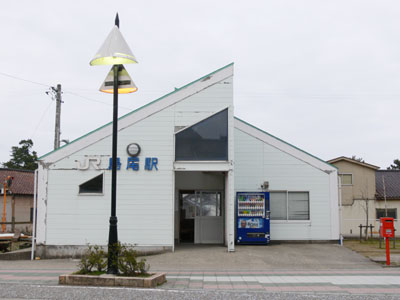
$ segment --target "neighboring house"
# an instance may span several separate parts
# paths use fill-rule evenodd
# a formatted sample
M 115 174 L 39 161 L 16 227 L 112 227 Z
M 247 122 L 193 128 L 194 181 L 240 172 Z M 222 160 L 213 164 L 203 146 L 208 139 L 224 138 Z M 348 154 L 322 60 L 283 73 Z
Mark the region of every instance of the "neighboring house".
M 400 170 L 378 170 L 376 173 L 376 218 L 385 217 L 387 211 L 387 217 L 393 217 L 395 220 L 394 225 L 397 230 L 397 235 L 400 234 L 399 230 L 400 230 L 398 218 L 398 213 L 400 210 Z
M 229 64 L 146 105 L 120 118 L 118 124 L 118 181 L 117 200 L 118 238 L 125 243 L 136 244 L 138 248 L 156 249 L 173 251 L 176 244 L 182 242 L 201 244 L 211 243 L 225 245 L 228 251 L 234 251 L 236 239 L 235 233 L 240 224 L 236 218 L 235 201 L 237 192 L 261 192 L 268 186 L 271 193 L 271 240 L 339 241 L 338 189 L 337 168 L 239 119 L 234 117 L 233 94 L 233 64 Z M 110 123 L 70 143 L 39 158 L 38 184 L 37 255 L 44 257 L 56 257 L 62 255 L 72 255 L 85 248 L 87 243 L 107 245 L 110 212 L 111 178 L 110 163 L 112 127 Z M 254 231 L 251 236 L 267 235 L 256 230 L 263 221 L 248 218 Z M 258 203 L 249 203 L 249 209 L 255 209 Z
M 0 169 L 1 191 L 1 197 L 0 201 L 1 205 L 0 214 L 0 221 L 2 221 L 3 214 L 4 192 L 4 182 L 8 175 L 14 178 L 11 187 L 7 189 L 6 200 L 6 222 L 16 223 L 14 224 L 6 224 L 6 232 L 14 232 L 15 229 L 18 229 L 25 233 L 31 233 L 32 229 L 33 207 L 34 181 L 34 171 L 7 169 Z M 1 225 L 0 227 L 0 233 L 1 231 Z
M 328 163 L 332 164 L 338 168 L 339 176 L 341 180 L 341 201 L 342 205 L 341 214 L 341 232 L 344 237 L 353 237 L 361 235 L 360 234 L 359 224 L 366 225 L 368 220 L 368 225 L 372 224 L 374 227 L 373 232 L 378 233 L 379 224 L 376 220 L 375 203 L 375 195 L 376 191 L 375 174 L 380 167 L 342 156 L 328 161 Z

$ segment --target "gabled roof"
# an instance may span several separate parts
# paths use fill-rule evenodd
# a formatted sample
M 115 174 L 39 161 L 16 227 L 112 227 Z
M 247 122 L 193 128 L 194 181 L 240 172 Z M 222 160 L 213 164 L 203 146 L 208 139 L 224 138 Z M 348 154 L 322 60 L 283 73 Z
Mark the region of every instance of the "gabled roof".
M 176 88 L 173 92 L 167 94 L 131 112 L 123 116 L 118 119 L 118 130 L 123 129 L 165 108 L 181 101 L 194 94 L 198 93 L 207 88 L 223 80 L 233 76 L 233 68 L 234 62 L 227 65 L 196 80 L 180 88 Z M 112 134 L 112 122 L 110 122 L 101 127 L 90 132 L 61 147 L 42 156 L 37 160 L 46 164 L 53 163 L 86 147 Z
M 378 170 L 376 173 L 376 198 L 380 200 L 384 200 L 383 176 L 384 178 L 386 196 L 386 199 L 391 200 L 395 199 L 400 200 L 400 170 Z
M 11 190 L 12 194 L 19 195 L 34 195 L 34 171 L 26 170 L 3 169 L 0 169 L 0 174 L 1 186 L 3 189 L 3 182 L 7 176 L 15 177 L 9 190 Z
M 342 157 L 335 158 L 328 161 L 327 162 L 331 164 L 333 164 L 340 161 L 344 161 L 355 164 L 365 167 L 370 168 L 376 170 L 380 169 L 380 167 L 370 164 L 363 162 L 358 161 L 344 156 L 340 156 Z
M 139 108 L 119 118 L 118 125 L 119 130 L 127 127 L 157 112 L 207 88 L 233 75 L 233 63 L 228 65 L 202 77 L 178 89 Z M 289 154 L 327 173 L 337 171 L 336 167 L 286 142 L 235 117 L 234 127 L 239 129 L 275 147 L 280 150 Z M 45 164 L 53 163 L 86 147 L 112 134 L 111 129 L 111 122 L 51 152 L 40 157 L 38 160 Z
M 317 157 L 311 154 L 304 151 L 299 148 L 276 137 L 256 127 L 236 117 L 235 116 L 234 124 L 235 128 L 236 128 L 276 148 L 304 162 L 329 174 L 330 173 L 337 170 L 338 168 Z

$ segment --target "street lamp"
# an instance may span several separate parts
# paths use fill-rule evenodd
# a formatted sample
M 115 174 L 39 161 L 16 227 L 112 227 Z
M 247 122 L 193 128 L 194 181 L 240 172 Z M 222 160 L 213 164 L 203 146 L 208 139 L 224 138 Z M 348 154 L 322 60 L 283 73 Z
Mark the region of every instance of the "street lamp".
M 118 274 L 118 267 L 117 263 L 118 255 L 117 248 L 118 238 L 116 210 L 117 172 L 117 146 L 118 124 L 118 93 L 130 93 L 135 92 L 137 88 L 122 64 L 127 63 L 138 63 L 128 45 L 119 30 L 119 18 L 117 13 L 115 20 L 115 25 L 95 56 L 90 62 L 90 66 L 97 65 L 112 65 L 111 70 L 100 88 L 100 91 L 113 94 L 113 115 L 112 146 L 112 170 L 111 193 L 111 214 L 109 222 L 108 257 L 108 265 L 107 274 Z

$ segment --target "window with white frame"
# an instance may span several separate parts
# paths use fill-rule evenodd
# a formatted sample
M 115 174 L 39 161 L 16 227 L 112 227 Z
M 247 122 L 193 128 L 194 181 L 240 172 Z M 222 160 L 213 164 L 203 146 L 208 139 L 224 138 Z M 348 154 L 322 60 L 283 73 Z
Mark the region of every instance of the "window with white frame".
M 339 175 L 341 178 L 341 184 L 344 185 L 351 185 L 353 184 L 352 175 L 353 174 L 339 174 Z
M 270 200 L 271 220 L 284 220 L 288 221 L 295 220 L 310 220 L 309 201 L 309 192 L 298 192 L 282 191 L 280 192 L 270 192 Z

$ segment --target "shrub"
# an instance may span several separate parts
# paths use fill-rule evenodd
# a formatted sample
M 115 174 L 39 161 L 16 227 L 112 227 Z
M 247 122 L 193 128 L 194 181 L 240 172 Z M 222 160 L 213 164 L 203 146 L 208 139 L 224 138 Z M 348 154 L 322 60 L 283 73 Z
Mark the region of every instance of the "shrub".
M 125 245 L 118 243 L 118 250 L 119 254 L 118 259 L 118 268 L 121 275 L 125 276 L 129 276 L 146 275 L 150 267 L 146 264 L 145 258 L 138 261 L 137 256 L 137 251 L 135 251 L 131 245 Z
M 148 274 L 149 266 L 144 258 L 138 261 L 137 255 L 138 257 L 137 251 L 134 250 L 132 245 L 126 244 L 121 244 L 119 241 L 116 246 L 118 257 L 117 263 L 119 272 L 122 276 L 140 276 Z M 88 247 L 83 254 L 79 263 L 79 269 L 78 274 L 82 274 L 105 273 L 106 268 L 107 264 L 107 254 L 101 246 L 95 245 L 88 245 Z
M 80 271 L 79 269 L 78 273 L 83 274 L 88 274 L 94 271 L 94 267 L 98 272 L 104 272 L 107 264 L 106 258 L 106 254 L 102 247 L 97 245 L 91 246 L 93 245 L 88 245 L 88 248 L 84 253 L 81 258 L 79 265 Z

